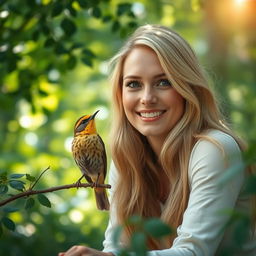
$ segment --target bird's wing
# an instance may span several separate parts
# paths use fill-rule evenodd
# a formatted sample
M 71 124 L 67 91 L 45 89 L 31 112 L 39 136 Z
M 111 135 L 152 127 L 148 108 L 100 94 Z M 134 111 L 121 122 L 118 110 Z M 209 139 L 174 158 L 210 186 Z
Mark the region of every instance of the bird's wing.
M 106 154 L 105 145 L 101 137 L 98 135 L 99 140 L 102 145 L 103 149 L 102 153 L 102 157 L 104 166 L 104 171 L 103 175 L 104 173 L 104 178 L 106 177 L 107 169 L 107 159 Z
M 75 159 L 76 164 L 79 166 L 86 180 L 90 183 L 92 183 L 92 179 L 85 173 L 89 173 L 87 169 L 87 166 L 89 166 L 89 162 L 86 157 L 82 157 L 82 159 L 81 157 L 79 161 L 78 161 Z

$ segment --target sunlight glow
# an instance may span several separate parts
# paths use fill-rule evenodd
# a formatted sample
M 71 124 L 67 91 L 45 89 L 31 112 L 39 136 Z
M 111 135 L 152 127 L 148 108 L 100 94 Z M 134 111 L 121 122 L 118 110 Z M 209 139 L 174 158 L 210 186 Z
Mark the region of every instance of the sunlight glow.
M 36 129 L 46 122 L 47 121 L 47 117 L 45 115 L 41 114 L 31 115 L 29 114 L 25 115 L 27 114 L 23 115 L 19 118 L 19 123 L 23 128 Z
M 48 78 L 52 81 L 57 81 L 60 77 L 60 72 L 58 70 L 54 69 L 50 70 L 48 74 Z
M 18 225 L 17 227 L 17 231 L 21 234 L 26 235 L 24 236 L 29 237 L 33 235 L 36 231 L 36 227 L 32 224 L 29 224 L 25 225 Z
M 25 141 L 28 145 L 35 146 L 37 144 L 38 140 L 38 136 L 36 134 L 32 132 L 28 132 L 25 136 Z
M 69 218 L 75 223 L 81 223 L 84 217 L 81 211 L 75 210 L 71 210 L 69 214 Z
M 239 6 L 244 4 L 247 0 L 234 0 L 236 5 L 240 5 Z
M 31 119 L 33 118 L 27 115 L 25 116 L 26 115 L 22 116 L 19 120 L 20 124 L 23 128 L 30 128 L 28 127 L 32 126 L 33 120 Z
M 145 8 L 143 4 L 138 2 L 136 2 L 132 5 L 132 9 L 134 13 L 137 17 L 143 17 L 145 14 Z
M 243 96 L 241 92 L 238 88 L 231 88 L 229 91 L 229 97 L 232 102 L 237 105 L 241 104 L 240 105 L 243 103 Z
M 105 120 L 107 117 L 108 119 L 109 113 L 108 107 L 107 109 L 105 106 L 98 106 L 100 107 L 96 108 L 100 110 L 98 114 L 97 113 L 97 118 L 100 120 Z
M 65 140 L 64 145 L 65 149 L 69 152 L 71 152 L 72 145 L 73 137 L 69 137 Z
M 0 18 L 6 18 L 9 14 L 10 13 L 6 10 L 4 10 L 0 12 Z

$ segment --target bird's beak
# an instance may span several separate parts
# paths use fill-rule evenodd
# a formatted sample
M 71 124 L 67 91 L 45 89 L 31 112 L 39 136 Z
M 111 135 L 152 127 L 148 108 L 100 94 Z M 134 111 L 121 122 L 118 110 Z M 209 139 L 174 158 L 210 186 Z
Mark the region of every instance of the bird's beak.
M 93 120 L 99 111 L 98 109 L 89 119 L 89 120 Z

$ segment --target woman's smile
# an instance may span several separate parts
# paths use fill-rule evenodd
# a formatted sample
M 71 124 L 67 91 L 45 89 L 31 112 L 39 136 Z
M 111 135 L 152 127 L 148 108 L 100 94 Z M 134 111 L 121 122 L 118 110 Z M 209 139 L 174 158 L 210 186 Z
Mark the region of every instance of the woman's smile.
M 150 122 L 155 121 L 161 118 L 162 116 L 165 112 L 164 110 L 154 110 L 150 111 L 146 110 L 144 111 L 139 111 L 138 114 L 141 118 L 143 121 Z

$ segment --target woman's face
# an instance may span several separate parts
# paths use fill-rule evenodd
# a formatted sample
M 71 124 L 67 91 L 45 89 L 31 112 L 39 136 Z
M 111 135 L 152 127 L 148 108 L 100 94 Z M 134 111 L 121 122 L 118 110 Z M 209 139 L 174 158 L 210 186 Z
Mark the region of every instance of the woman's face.
M 180 94 L 173 88 L 162 68 L 155 52 L 150 48 L 143 46 L 138 46 L 133 49 L 126 58 L 124 62 L 123 69 L 122 100 L 125 113 L 127 118 L 133 127 L 139 131 L 142 134 L 147 137 L 149 141 L 155 140 L 159 140 L 163 142 L 168 134 L 182 116 L 184 111 L 184 100 Z

